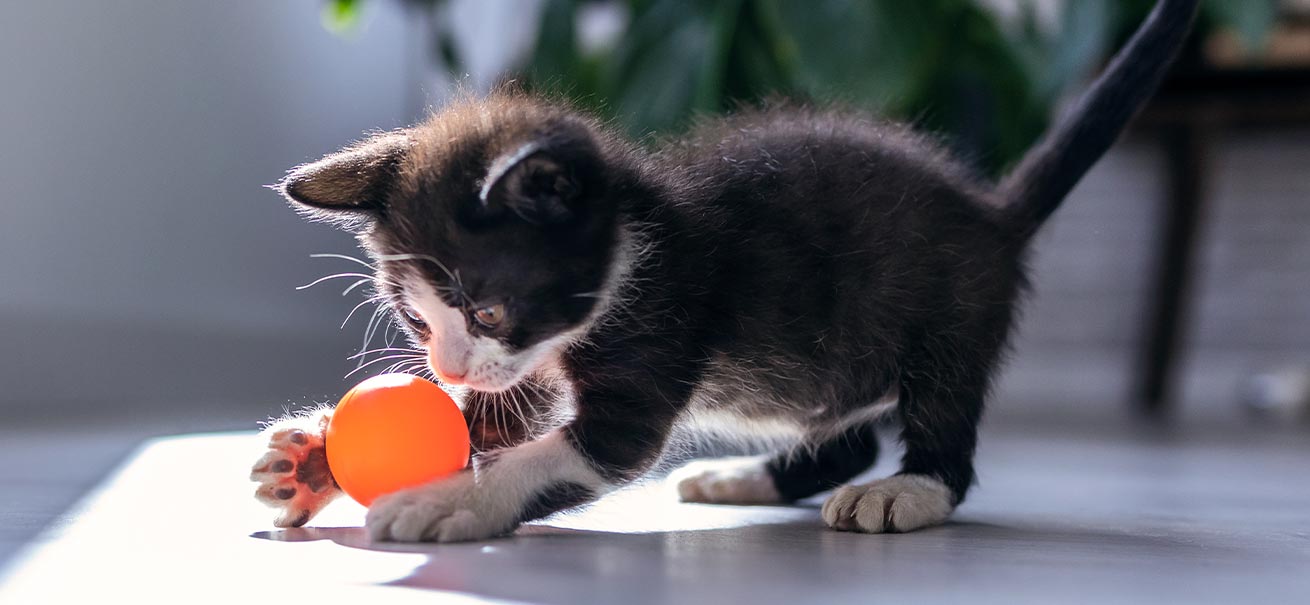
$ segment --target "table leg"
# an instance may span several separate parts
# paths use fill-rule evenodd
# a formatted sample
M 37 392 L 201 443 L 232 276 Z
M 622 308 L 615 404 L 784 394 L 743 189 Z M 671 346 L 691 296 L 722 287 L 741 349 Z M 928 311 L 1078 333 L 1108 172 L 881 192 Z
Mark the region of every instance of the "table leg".
M 1205 196 L 1206 146 L 1204 134 L 1198 126 L 1185 124 L 1167 129 L 1163 135 L 1166 169 L 1168 206 L 1160 226 L 1160 239 L 1145 331 L 1145 338 L 1140 345 L 1138 365 L 1138 380 L 1134 393 L 1136 404 L 1149 416 L 1164 416 L 1169 412 L 1171 391 L 1174 381 L 1178 350 L 1183 338 L 1195 261 L 1195 241 Z

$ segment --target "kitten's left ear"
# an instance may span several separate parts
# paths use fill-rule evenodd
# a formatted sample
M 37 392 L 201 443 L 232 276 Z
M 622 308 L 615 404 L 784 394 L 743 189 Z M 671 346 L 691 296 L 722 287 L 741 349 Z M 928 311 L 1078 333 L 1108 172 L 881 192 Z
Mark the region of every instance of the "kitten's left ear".
M 584 196 L 596 193 L 587 190 L 590 186 L 585 176 L 595 171 L 595 152 L 588 144 L 552 145 L 542 142 L 531 142 L 496 160 L 489 170 L 480 193 L 483 210 L 494 213 L 506 208 L 526 221 L 537 224 L 559 224 L 569 222 L 582 212 Z
M 334 217 L 366 215 L 381 210 L 387 193 L 391 188 L 400 160 L 411 146 L 411 139 L 402 132 L 392 132 L 378 135 L 311 163 L 294 168 L 274 188 L 290 201 L 321 216 Z

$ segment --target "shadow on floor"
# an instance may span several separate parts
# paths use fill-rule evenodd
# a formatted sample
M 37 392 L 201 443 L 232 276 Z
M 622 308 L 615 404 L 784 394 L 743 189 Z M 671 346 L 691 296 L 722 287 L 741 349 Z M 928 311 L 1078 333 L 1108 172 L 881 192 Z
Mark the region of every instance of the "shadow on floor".
M 469 593 L 486 598 L 539 602 L 547 595 L 550 603 L 662 601 L 664 596 L 747 603 L 751 594 L 765 601 L 855 598 L 882 579 L 894 578 L 900 594 L 918 578 L 929 588 L 934 577 L 952 577 L 954 583 L 974 575 L 1004 582 L 1006 575 L 1044 574 L 1095 576 L 1155 567 L 1203 565 L 1216 560 L 1241 560 L 1240 547 L 1195 535 L 1139 535 L 1107 527 L 1048 526 L 998 521 L 961 520 L 907 534 L 870 535 L 828 530 L 816 515 L 801 521 L 748 523 L 736 527 L 630 533 L 579 529 L 542 524 L 525 526 L 510 537 L 458 545 L 374 543 L 360 527 L 302 528 L 255 532 L 253 538 L 284 542 L 329 541 L 342 546 L 376 552 L 422 554 L 426 558 L 405 577 L 386 583 L 394 586 Z M 751 507 L 730 507 L 749 517 Z

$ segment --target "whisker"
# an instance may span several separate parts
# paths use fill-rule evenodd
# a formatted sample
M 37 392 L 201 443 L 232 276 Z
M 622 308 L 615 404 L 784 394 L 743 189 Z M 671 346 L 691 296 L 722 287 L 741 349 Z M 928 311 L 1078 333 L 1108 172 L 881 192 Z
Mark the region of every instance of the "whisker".
M 457 287 L 456 292 L 464 301 L 466 305 L 476 306 L 476 302 L 468 295 L 465 292 L 462 285 L 462 281 L 458 267 L 454 272 L 454 279 Z
M 526 430 L 528 426 L 528 421 L 525 413 L 522 408 L 523 402 L 520 396 L 526 397 L 525 393 L 518 389 L 512 389 L 509 391 L 511 394 L 511 398 L 514 404 L 514 408 L 512 410 L 520 423 L 524 428 Z
M 334 258 L 351 261 L 359 264 L 371 269 L 377 269 L 373 265 L 358 258 L 342 254 L 330 253 L 319 253 L 315 254 L 311 254 L 309 258 Z
M 319 278 L 307 284 L 294 288 L 297 290 L 303 290 L 314 286 L 318 284 L 332 279 L 348 277 L 354 277 L 368 279 L 373 279 L 372 276 L 360 273 L 338 273 Z
M 377 303 L 384 299 L 380 296 L 374 296 L 376 297 L 371 297 L 359 303 L 350 311 L 345 319 L 342 323 L 339 329 L 343 329 L 354 315 L 356 311 L 366 305 L 372 303 Z
M 520 393 L 518 388 L 512 388 L 505 392 L 508 396 L 509 402 L 514 405 L 509 410 L 515 413 L 515 417 L 522 420 L 522 415 L 517 412 L 520 405 L 519 398 Z
M 431 262 L 435 264 L 455 282 L 460 283 L 457 274 L 450 271 L 441 261 L 430 255 L 418 254 L 391 254 L 377 257 L 379 261 L 421 260 Z
M 420 354 L 424 354 L 427 352 L 420 349 L 392 347 L 388 347 L 384 348 L 378 348 L 359 352 L 347 358 L 348 359 L 355 359 L 372 353 L 389 352 L 406 352 Z
M 398 368 L 405 366 L 407 364 L 413 364 L 415 360 L 403 360 L 398 362 L 394 363 L 383 370 L 383 373 L 392 373 L 396 372 Z
M 361 344 L 360 351 L 368 350 L 371 340 L 370 335 L 374 322 L 377 321 L 379 314 L 381 311 L 381 307 L 379 307 L 374 310 L 365 326 L 364 335 Z
M 357 287 L 366 283 L 369 283 L 373 281 L 372 277 L 368 278 L 359 280 L 352 284 L 348 287 L 342 292 L 342 296 L 346 296 L 353 290 Z
M 502 408 L 506 407 L 503 405 L 492 405 L 493 417 L 493 424 L 496 428 L 499 435 L 504 435 L 508 433 L 508 422 L 502 418 Z
M 413 358 L 413 355 L 394 355 L 390 356 L 385 356 L 363 363 L 362 363 L 353 370 L 344 376 L 347 378 L 365 368 L 380 362 L 391 359 L 404 358 Z
M 388 309 L 384 306 L 379 306 L 375 311 L 369 322 L 366 326 L 364 337 L 364 344 L 362 348 L 367 349 L 373 338 L 381 322 L 388 320 L 386 316 Z
M 391 355 L 383 356 L 364 362 L 361 367 L 366 367 L 377 363 L 383 361 L 394 359 L 400 359 L 420 361 L 425 361 L 427 357 L 416 354 L 395 354 Z
M 404 364 L 413 365 L 418 365 L 426 363 L 426 358 L 422 359 L 418 359 L 410 360 L 403 362 Z
M 525 429 L 529 429 L 534 418 L 532 405 L 526 390 L 520 390 L 521 399 L 520 416 Z
M 458 269 L 452 272 L 446 265 L 436 258 L 430 255 L 410 253 L 412 254 L 401 254 L 383 255 L 378 257 L 378 261 L 420 260 L 430 262 L 436 265 L 452 280 L 455 285 L 454 287 L 444 287 L 433 285 L 433 287 L 439 291 L 453 291 L 459 294 L 467 303 L 472 304 L 472 299 L 465 293 L 459 273 Z
M 397 364 L 398 368 L 394 371 L 415 375 L 420 375 L 418 374 L 413 374 L 414 370 L 423 367 L 423 363 L 412 361 L 410 362 L 404 362 L 401 364 Z
M 341 254 L 321 253 L 323 254 L 313 254 L 309 256 L 312 258 L 336 258 L 350 261 L 356 263 L 376 272 L 377 268 L 372 264 L 357 258 Z M 385 277 L 381 275 L 374 275 L 370 278 L 380 283 L 389 285 L 399 289 L 403 289 L 402 285 L 394 280 Z

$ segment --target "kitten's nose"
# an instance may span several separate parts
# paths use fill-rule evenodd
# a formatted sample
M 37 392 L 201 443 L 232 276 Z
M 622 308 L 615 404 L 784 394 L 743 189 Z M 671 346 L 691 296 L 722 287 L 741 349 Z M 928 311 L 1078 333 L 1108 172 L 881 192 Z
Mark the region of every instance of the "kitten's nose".
M 457 385 L 464 384 L 464 379 L 469 372 L 470 364 L 468 348 L 457 342 L 449 342 L 444 345 L 430 350 L 428 356 L 428 365 L 442 382 Z
M 451 371 L 447 371 L 437 366 L 436 371 L 437 377 L 443 382 L 454 385 L 459 385 L 463 384 L 463 380 L 467 374 L 467 370 Z

